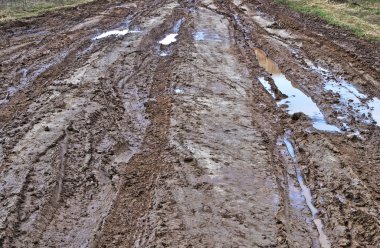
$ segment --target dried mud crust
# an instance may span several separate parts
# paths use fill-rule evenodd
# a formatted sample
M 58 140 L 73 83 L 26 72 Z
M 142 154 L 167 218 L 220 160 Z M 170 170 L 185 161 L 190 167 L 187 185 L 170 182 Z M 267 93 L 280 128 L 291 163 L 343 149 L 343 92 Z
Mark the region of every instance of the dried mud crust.
M 326 68 L 336 77 L 343 77 L 369 97 L 380 97 L 379 45 L 355 38 L 351 33 L 328 25 L 317 19 L 306 17 L 268 1 L 151 0 L 147 1 L 99 1 L 35 18 L 3 24 L 0 28 L 0 203 L 0 246 L 5 247 L 375 247 L 380 241 L 380 166 L 380 127 L 354 117 L 353 110 L 348 110 L 351 128 L 361 135 L 346 132 L 332 133 L 315 130 L 309 118 L 303 115 L 292 116 L 280 107 L 257 79 L 272 76 L 260 66 L 257 49 L 270 59 L 288 79 L 316 103 L 329 123 L 344 128 L 334 108 L 340 96 L 324 92 L 324 76 L 309 67 L 310 63 Z M 127 28 L 136 32 L 93 40 L 100 34 L 111 30 Z M 319 214 L 314 214 L 302 190 L 300 175 L 304 186 L 311 190 L 311 201 Z M 173 42 L 166 46 L 158 43 L 169 34 L 177 34 Z M 322 230 L 316 223 L 316 219 L 322 223 Z

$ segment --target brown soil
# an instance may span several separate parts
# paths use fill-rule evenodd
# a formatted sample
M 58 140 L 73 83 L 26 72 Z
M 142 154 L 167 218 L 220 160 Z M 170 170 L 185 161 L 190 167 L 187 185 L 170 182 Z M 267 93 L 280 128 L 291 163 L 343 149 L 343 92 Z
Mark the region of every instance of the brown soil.
M 131 1 L 100 1 L 34 18 L 0 24 L 0 37 L 0 243 L 1 247 L 376 247 L 380 242 L 380 128 L 370 117 L 359 116 L 352 108 L 336 110 L 341 95 L 324 90 L 324 75 L 308 68 L 309 63 L 328 69 L 334 77 L 344 78 L 369 98 L 380 97 L 380 44 L 361 40 L 348 31 L 333 27 L 318 19 L 301 15 L 270 1 L 168 0 Z M 292 115 L 275 103 L 289 96 L 280 92 L 263 63 L 274 73 L 283 73 L 293 86 L 308 95 L 319 107 L 328 123 L 341 128 L 340 134 L 313 129 L 312 120 L 303 114 Z M 115 29 L 125 29 L 128 22 L 128 29 L 141 31 L 94 40 L 97 35 Z M 276 95 L 274 100 L 260 82 L 259 77 L 267 78 Z M 158 44 L 169 33 L 179 33 L 170 45 Z M 339 115 L 345 115 L 352 132 L 346 128 Z M 311 190 L 311 202 L 307 196 L 305 187 Z M 295 149 L 294 157 L 289 144 Z

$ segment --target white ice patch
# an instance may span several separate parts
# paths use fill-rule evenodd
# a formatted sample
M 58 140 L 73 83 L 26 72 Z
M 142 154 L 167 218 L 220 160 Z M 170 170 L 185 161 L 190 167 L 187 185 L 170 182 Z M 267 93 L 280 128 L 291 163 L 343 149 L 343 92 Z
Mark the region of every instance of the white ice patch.
M 178 36 L 178 33 L 171 33 L 173 34 L 168 34 L 165 38 L 160 41 L 159 40 L 159 44 L 166 45 L 170 45 L 170 44 L 175 42 L 177 41 L 176 37 Z

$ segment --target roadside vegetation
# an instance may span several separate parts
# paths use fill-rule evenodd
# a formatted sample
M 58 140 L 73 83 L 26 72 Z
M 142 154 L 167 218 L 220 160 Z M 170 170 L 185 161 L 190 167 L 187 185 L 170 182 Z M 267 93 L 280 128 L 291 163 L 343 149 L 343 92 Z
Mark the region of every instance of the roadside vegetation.
M 25 18 L 26 17 L 36 16 L 48 11 L 55 10 L 66 7 L 71 7 L 88 2 L 94 1 L 92 0 L 0 0 L 0 22 L 2 22 L 13 19 Z
M 297 11 L 304 13 L 318 16 L 325 20 L 329 23 L 335 25 L 347 28 L 355 32 L 358 36 L 373 40 L 380 42 L 380 0 L 275 0 L 279 3 L 285 4 Z

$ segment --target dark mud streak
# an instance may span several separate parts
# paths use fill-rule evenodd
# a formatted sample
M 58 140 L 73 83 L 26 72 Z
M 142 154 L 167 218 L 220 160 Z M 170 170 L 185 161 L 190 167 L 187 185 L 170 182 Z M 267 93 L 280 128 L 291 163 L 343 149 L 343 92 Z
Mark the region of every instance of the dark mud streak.
M 131 159 L 123 173 L 124 175 L 123 183 L 117 199 L 107 220 L 111 221 L 109 225 L 106 221 L 103 227 L 102 236 L 99 237 L 98 246 L 105 247 L 112 245 L 121 245 L 132 248 L 137 231 L 136 226 L 138 218 L 142 216 L 145 211 L 148 211 L 151 205 L 152 194 L 154 190 L 154 185 L 158 175 L 169 166 L 165 162 L 163 155 L 164 149 L 167 144 L 167 137 L 171 100 L 169 96 L 162 96 L 162 93 L 166 91 L 169 85 L 163 78 L 157 75 L 154 79 L 155 83 L 151 90 L 150 97 L 157 98 L 157 103 L 148 107 L 147 112 L 151 120 L 151 124 L 147 131 L 147 136 L 141 148 L 144 152 L 136 155 Z M 164 75 L 163 71 L 167 66 L 159 67 L 155 70 Z M 117 238 L 108 235 L 114 235 L 120 232 L 123 233 L 123 237 Z M 111 240 L 116 243 L 109 243 Z
M 172 72 L 179 61 L 176 58 L 176 51 L 172 54 L 170 60 L 167 58 L 161 58 L 147 51 L 143 57 L 142 62 L 138 65 L 136 75 L 143 72 L 153 75 L 151 79 L 153 83 L 148 98 L 157 100 L 146 105 L 146 111 L 150 120 L 150 124 L 146 132 L 145 139 L 141 147 L 142 152 L 133 156 L 122 173 L 123 177 L 121 187 L 117 197 L 108 216 L 105 220 L 97 234 L 92 246 L 101 247 L 110 247 L 114 246 L 133 247 L 141 231 L 139 228 L 139 223 L 144 215 L 152 210 L 152 202 L 158 178 L 163 174 L 167 173 L 172 167 L 170 164 L 170 156 L 167 151 L 168 143 L 168 137 L 172 98 L 168 93 L 170 92 Z M 156 42 L 161 34 L 153 30 L 150 37 L 146 37 L 147 42 L 140 43 L 141 51 L 155 50 L 145 48 L 147 47 L 154 47 Z M 181 9 L 178 10 L 174 9 L 173 14 L 170 19 L 166 20 L 164 25 L 169 25 L 180 18 L 183 13 Z M 133 80 L 135 75 L 131 75 L 127 80 Z M 160 27 L 156 30 L 164 30 L 165 28 Z

